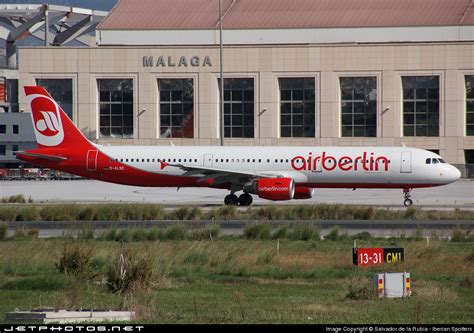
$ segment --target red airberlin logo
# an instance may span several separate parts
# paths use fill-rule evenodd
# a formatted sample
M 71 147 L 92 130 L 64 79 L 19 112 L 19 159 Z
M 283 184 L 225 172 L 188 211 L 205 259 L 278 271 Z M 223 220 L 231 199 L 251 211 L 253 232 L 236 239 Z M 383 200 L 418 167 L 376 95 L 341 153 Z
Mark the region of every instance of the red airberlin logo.
M 385 156 L 375 156 L 375 154 L 371 152 L 363 152 L 363 154 L 355 157 L 347 156 L 347 155 L 337 158 L 324 152 L 322 154 L 314 155 L 310 151 L 307 156 L 296 156 L 291 159 L 291 167 L 297 171 L 314 171 L 321 170 L 332 171 L 336 169 L 343 171 L 361 170 L 368 171 L 388 171 L 389 159 Z
M 38 111 L 33 112 L 34 122 L 36 128 L 38 132 L 45 136 L 56 136 L 61 129 L 61 125 L 56 112 L 56 105 L 49 99 L 42 97 L 36 97 L 32 102 L 31 108 Z

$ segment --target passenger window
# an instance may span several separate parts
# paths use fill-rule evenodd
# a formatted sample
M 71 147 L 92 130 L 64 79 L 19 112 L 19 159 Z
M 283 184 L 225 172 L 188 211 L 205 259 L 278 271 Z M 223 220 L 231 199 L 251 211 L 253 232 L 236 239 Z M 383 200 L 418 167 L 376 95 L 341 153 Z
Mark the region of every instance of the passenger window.
M 253 159 L 252 162 L 255 163 L 255 159 Z
M 267 159 L 267 163 L 270 163 L 270 159 Z
M 426 160 L 426 164 L 431 164 L 431 158 L 427 158 Z

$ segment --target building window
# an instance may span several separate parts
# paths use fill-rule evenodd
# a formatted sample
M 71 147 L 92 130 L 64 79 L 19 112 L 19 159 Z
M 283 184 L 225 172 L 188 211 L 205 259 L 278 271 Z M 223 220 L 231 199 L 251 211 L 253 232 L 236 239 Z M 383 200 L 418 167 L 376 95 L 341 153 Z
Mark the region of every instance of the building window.
M 98 79 L 99 95 L 100 121 L 100 134 L 102 137 L 125 138 L 133 138 L 133 79 Z
M 224 79 L 224 137 L 235 138 L 254 138 L 254 80 L 251 78 L 234 78 L 232 79 Z
M 17 152 L 19 150 L 19 146 L 17 145 L 12 145 L 12 153 L 15 152 Z
M 5 134 L 6 132 L 6 125 L 2 124 L 1 126 L 0 124 L 0 134 Z
M 19 125 L 13 125 L 13 134 L 19 134 Z
M 73 84 L 72 79 L 36 79 L 36 84 L 46 89 L 51 96 L 58 104 L 68 116 L 71 119 L 73 119 Z
M 341 137 L 376 137 L 377 113 L 377 81 L 376 77 L 340 77 L 341 101 Z
M 466 95 L 466 135 L 470 136 L 474 136 L 474 75 L 467 75 L 466 77 L 465 75 Z
M 409 77 L 402 77 L 403 93 L 403 114 L 404 136 L 439 136 L 439 76 L 411 76 Z
M 160 98 L 160 138 L 173 138 L 177 137 L 184 138 L 194 138 L 194 95 L 193 79 L 159 79 L 158 82 Z
M 280 103 L 281 137 L 315 137 L 315 78 L 279 78 L 280 90 Z
M 0 145 L 0 156 L 5 156 L 6 154 L 6 145 Z

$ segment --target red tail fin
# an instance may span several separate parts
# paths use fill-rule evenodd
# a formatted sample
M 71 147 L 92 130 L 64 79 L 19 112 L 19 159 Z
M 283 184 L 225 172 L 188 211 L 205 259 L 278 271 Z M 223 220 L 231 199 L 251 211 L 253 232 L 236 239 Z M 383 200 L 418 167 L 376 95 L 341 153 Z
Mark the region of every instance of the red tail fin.
M 32 115 L 33 126 L 39 148 L 66 148 L 85 149 L 89 148 L 91 144 L 76 127 L 62 109 L 43 87 L 37 86 L 26 86 L 24 87 L 28 102 L 30 111 Z

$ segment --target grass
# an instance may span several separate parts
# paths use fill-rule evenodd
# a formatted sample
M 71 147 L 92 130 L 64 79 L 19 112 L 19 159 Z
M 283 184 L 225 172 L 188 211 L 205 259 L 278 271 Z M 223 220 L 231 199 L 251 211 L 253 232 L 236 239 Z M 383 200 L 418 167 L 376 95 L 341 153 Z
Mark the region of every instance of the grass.
M 474 211 L 456 209 L 452 211 L 423 210 L 411 207 L 399 210 L 384 208 L 375 209 L 367 206 L 318 204 L 317 205 L 283 206 L 267 206 L 244 209 L 238 209 L 234 206 L 222 206 L 206 212 L 197 207 L 182 207 L 166 213 L 161 205 L 150 204 L 50 204 L 40 205 L 32 203 L 26 203 L 19 199 L 4 198 L 5 204 L 0 206 L 0 221 L 110 221 L 133 220 L 257 220 L 265 221 L 280 220 L 380 220 L 470 220 L 474 219 Z
M 0 243 L 0 312 L 34 309 L 38 307 L 131 309 L 140 314 L 137 322 L 146 323 L 348 323 L 439 324 L 474 323 L 473 243 L 466 241 L 459 242 L 431 241 L 428 246 L 425 241 L 405 239 L 379 239 L 369 236 L 363 242 L 364 246 L 379 247 L 392 246 L 405 247 L 405 261 L 391 266 L 359 268 L 352 265 L 352 240 L 341 237 L 337 241 L 313 239 L 304 241 L 279 238 L 279 252 L 276 239 L 261 240 L 245 239 L 224 240 L 220 238 L 195 240 L 142 241 L 143 236 L 130 230 L 131 241 L 123 245 L 115 241 L 116 233 L 112 241 L 93 239 L 75 240 L 56 238 L 7 239 Z M 413 296 L 405 299 L 379 299 L 374 297 L 370 285 L 373 273 L 386 271 L 411 272 Z M 95 274 L 82 274 L 80 278 L 59 271 L 57 265 L 63 260 L 66 247 L 69 254 L 84 250 L 88 259 L 81 262 L 86 272 L 91 268 Z M 125 254 L 124 263 L 127 271 L 133 272 L 134 282 L 117 280 L 119 256 L 123 248 Z

